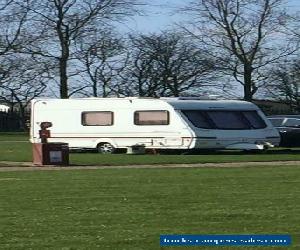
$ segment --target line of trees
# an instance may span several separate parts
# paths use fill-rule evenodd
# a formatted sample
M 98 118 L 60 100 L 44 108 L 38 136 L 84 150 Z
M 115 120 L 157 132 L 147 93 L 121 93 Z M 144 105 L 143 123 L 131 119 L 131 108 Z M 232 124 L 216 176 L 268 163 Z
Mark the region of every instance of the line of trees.
M 150 34 L 124 34 L 116 32 L 113 24 L 122 22 L 127 18 L 138 13 L 144 3 L 139 0 L 4 0 L 0 4 L 0 102 L 18 106 L 22 117 L 30 100 L 39 96 L 54 96 L 62 98 L 69 98 L 73 96 L 93 96 L 97 97 L 118 96 L 140 96 L 147 97 L 201 95 L 211 93 L 243 99 L 249 101 L 259 97 L 272 97 L 288 104 L 296 111 L 300 110 L 299 89 L 300 67 L 297 59 L 300 37 L 298 29 L 300 19 L 285 10 L 284 0 L 194 0 L 181 10 L 193 18 L 193 22 L 177 25 L 171 30 Z

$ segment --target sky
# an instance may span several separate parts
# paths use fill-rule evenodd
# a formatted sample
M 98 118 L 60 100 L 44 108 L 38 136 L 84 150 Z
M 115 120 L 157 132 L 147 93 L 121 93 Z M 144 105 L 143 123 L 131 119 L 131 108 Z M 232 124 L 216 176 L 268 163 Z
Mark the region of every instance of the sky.
M 178 8 L 183 7 L 190 0 L 151 0 L 151 3 L 147 4 L 147 7 L 143 9 L 144 15 L 135 16 L 130 18 L 125 24 L 121 26 L 121 29 L 127 30 L 134 33 L 137 32 L 147 33 L 150 32 L 158 32 L 165 29 L 184 19 L 184 16 L 180 13 L 177 12 Z M 146 2 L 150 0 L 145 0 Z
M 189 0 L 152 0 L 144 11 L 147 15 L 131 17 L 126 23 L 121 25 L 120 28 L 121 30 L 130 32 L 131 33 L 146 33 L 157 32 L 173 27 L 174 23 L 183 21 L 189 18 L 178 11 L 178 8 L 183 7 L 191 1 Z M 286 0 L 288 8 L 292 11 L 300 11 L 300 0 Z

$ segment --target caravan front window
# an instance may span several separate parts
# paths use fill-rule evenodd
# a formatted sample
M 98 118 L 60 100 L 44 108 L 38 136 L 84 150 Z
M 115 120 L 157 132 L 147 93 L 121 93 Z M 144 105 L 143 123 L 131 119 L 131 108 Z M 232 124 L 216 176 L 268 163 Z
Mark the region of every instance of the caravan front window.
M 113 125 L 113 113 L 109 111 L 92 111 L 90 112 L 83 112 L 82 115 L 82 125 L 87 126 L 109 126 Z
M 266 126 L 266 125 L 263 119 L 258 115 L 256 111 L 244 111 L 242 112 L 243 114 L 250 123 L 250 124 L 253 128 L 258 129 L 265 128 Z
M 244 129 L 248 129 L 250 128 L 249 124 L 245 118 L 243 116 L 241 112 L 231 111 L 225 111 L 227 112 L 221 111 L 208 111 L 207 113 L 210 118 L 211 118 L 217 129 L 235 129 L 239 130 Z
M 201 128 L 210 129 L 214 128 L 214 127 L 213 123 L 209 120 L 205 111 L 195 110 L 182 110 L 182 111 L 188 118 L 192 123 L 195 126 Z
M 234 130 L 260 129 L 267 127 L 264 120 L 260 117 L 256 111 L 246 111 L 218 110 L 182 110 L 183 113 L 190 121 L 195 127 L 206 129 L 211 129 Z

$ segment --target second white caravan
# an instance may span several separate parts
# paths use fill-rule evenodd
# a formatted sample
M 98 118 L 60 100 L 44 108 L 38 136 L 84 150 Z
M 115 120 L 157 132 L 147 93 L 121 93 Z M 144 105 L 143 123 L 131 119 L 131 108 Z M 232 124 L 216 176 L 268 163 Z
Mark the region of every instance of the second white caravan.
M 68 143 L 71 148 L 79 148 L 96 149 L 103 153 L 110 153 L 119 148 L 126 148 L 142 144 L 145 148 L 162 149 L 179 149 L 183 150 L 194 149 L 263 149 L 279 144 L 280 136 L 258 107 L 252 103 L 241 101 L 209 100 L 201 100 L 185 98 L 80 98 L 76 99 L 36 99 L 31 102 L 31 143 L 40 142 L 39 133 L 41 122 L 52 122 L 50 142 L 61 142 Z

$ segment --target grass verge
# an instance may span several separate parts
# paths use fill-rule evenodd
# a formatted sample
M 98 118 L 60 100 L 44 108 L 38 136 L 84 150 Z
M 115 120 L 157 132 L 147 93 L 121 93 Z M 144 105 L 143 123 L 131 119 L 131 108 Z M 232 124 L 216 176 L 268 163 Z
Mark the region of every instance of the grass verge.
M 206 153 L 195 155 L 128 155 L 124 154 L 104 155 L 93 153 L 70 153 L 70 160 L 71 164 L 80 165 L 130 165 L 137 164 L 135 165 L 148 164 L 182 164 L 205 163 L 239 162 L 256 161 L 300 161 L 300 149 L 295 149 L 291 150 L 285 149 L 274 149 L 266 152 L 253 154 L 241 152 L 228 152 Z M 32 146 L 28 141 L 27 135 L 24 133 L 0 133 L 0 161 L 5 161 L 28 162 L 32 161 Z
M 24 132 L 0 132 L 0 142 L 5 141 L 24 141 L 28 142 L 29 141 L 29 137 L 28 133 Z
M 71 164 L 80 165 L 130 165 L 137 164 L 135 165 L 148 164 L 182 164 L 205 163 L 237 162 L 258 161 L 300 161 L 300 155 L 299 150 L 282 151 L 278 150 L 271 150 L 264 153 L 255 154 L 236 152 L 223 152 L 194 155 L 128 155 L 124 154 L 104 155 L 93 153 L 70 153 L 70 160 Z M 27 142 L 0 142 L 0 161 L 5 161 L 28 162 L 32 161 L 32 151 L 31 144 Z
M 12 172 L 0 172 L 0 249 L 99 249 L 148 250 L 159 249 L 159 234 L 291 234 L 293 238 L 293 246 L 286 248 L 271 247 L 274 250 L 291 249 L 295 250 L 300 248 L 300 184 L 300 168 L 296 167 L 254 168 L 205 169 L 123 169 L 56 171 Z M 258 249 L 249 247 L 222 247 L 223 249 Z M 177 247 L 169 247 L 165 249 L 183 250 L 187 248 Z M 266 250 L 271 248 L 259 247 Z

